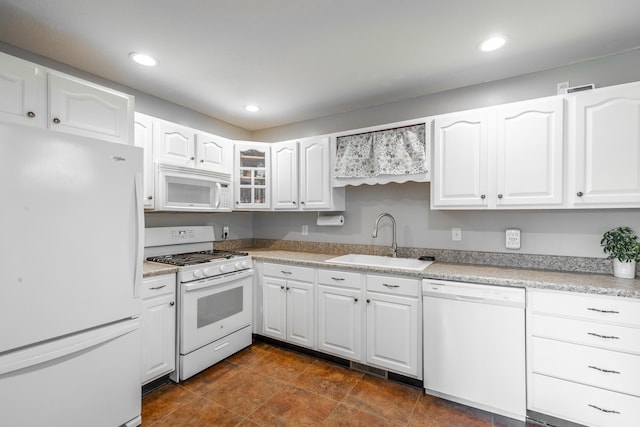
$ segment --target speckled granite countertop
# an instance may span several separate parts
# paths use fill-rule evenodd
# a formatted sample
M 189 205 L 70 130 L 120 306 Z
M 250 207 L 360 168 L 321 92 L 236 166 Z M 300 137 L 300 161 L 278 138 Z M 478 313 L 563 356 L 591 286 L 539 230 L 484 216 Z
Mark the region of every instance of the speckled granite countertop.
M 610 275 L 587 273 L 569 273 L 554 271 L 526 269 L 468 264 L 434 263 L 420 272 L 394 270 L 329 263 L 324 261 L 342 254 L 328 254 L 262 249 L 246 249 L 254 260 L 303 265 L 319 268 L 337 269 L 376 273 L 394 274 L 413 277 L 460 281 L 484 284 L 569 291 L 636 298 L 640 298 L 640 279 L 619 279 Z
M 151 262 L 144 261 L 143 266 L 143 278 L 152 277 L 167 274 L 172 274 L 178 272 L 178 267 L 170 265 Z

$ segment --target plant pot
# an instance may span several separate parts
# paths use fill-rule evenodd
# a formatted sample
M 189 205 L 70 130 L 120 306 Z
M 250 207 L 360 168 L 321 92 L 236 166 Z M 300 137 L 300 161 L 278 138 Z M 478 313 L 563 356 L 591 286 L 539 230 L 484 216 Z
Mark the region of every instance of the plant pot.
M 636 261 L 630 261 L 622 262 L 617 259 L 613 259 L 614 275 L 615 277 L 624 278 L 631 278 L 631 279 L 635 278 Z

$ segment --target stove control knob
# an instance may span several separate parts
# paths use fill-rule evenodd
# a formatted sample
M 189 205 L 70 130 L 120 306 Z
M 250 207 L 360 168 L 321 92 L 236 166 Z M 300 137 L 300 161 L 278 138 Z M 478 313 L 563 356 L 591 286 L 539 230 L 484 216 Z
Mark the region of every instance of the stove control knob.
M 193 273 L 194 278 L 200 278 L 204 277 L 204 275 L 203 271 L 198 269 L 199 270 L 194 270 Z
M 234 264 L 234 268 L 237 270 L 239 270 L 243 268 L 241 263 L 239 262 L 238 262 Z
M 247 261 L 243 261 L 242 263 L 242 267 L 246 269 L 250 268 L 250 263 Z
M 220 266 L 220 272 L 223 273 L 231 271 L 232 267 L 232 266 L 228 264 L 224 264 Z
M 204 269 L 204 275 L 208 277 L 209 276 L 211 276 L 215 274 L 215 269 L 212 267 Z

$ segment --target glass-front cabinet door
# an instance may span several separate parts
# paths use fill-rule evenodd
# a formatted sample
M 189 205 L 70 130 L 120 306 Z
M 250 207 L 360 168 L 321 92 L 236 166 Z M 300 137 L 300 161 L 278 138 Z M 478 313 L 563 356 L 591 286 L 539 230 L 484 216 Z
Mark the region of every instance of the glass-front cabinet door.
M 235 209 L 270 209 L 270 188 L 271 184 L 270 175 L 270 146 L 265 143 L 236 143 L 235 148 L 235 168 L 236 178 L 235 205 Z

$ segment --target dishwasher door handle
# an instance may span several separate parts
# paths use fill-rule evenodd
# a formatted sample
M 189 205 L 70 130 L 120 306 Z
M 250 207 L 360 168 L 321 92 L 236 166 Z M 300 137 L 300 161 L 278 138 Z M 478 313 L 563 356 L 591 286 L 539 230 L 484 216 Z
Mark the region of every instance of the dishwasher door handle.
M 485 299 L 482 297 L 476 297 L 460 295 L 455 295 L 455 298 L 456 300 L 473 302 L 485 302 Z

